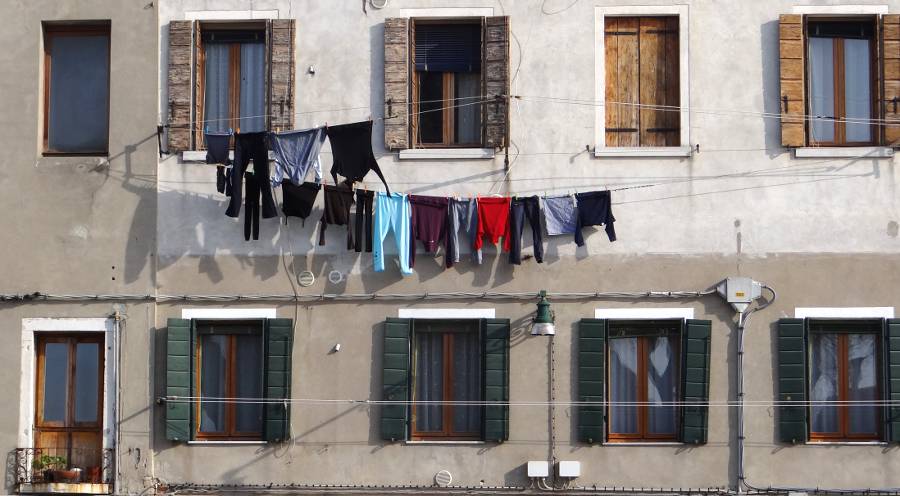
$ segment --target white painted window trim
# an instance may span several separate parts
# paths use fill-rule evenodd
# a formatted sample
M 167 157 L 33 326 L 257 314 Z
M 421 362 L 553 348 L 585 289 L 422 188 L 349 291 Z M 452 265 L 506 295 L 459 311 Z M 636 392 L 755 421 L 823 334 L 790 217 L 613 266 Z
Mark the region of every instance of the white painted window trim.
M 443 18 L 452 17 L 488 17 L 494 15 L 494 7 L 485 7 L 481 8 L 475 7 L 446 7 L 444 8 L 405 8 L 399 9 L 399 17 L 439 17 Z
M 791 10 L 792 14 L 827 14 L 831 15 L 836 14 L 844 14 L 848 15 L 857 14 L 887 14 L 889 11 L 888 5 L 882 4 L 880 5 L 839 5 L 823 6 L 819 5 L 799 6 L 793 6 Z
M 183 308 L 181 314 L 183 319 L 244 319 L 267 318 L 276 318 L 276 310 L 274 307 L 271 308 L 223 309 L 219 308 Z
M 795 307 L 795 318 L 894 318 L 895 313 L 894 307 Z
M 103 392 L 104 410 L 102 424 L 102 449 L 111 449 L 115 447 L 116 391 L 117 364 L 114 358 L 117 345 L 116 324 L 114 319 L 108 318 L 22 318 L 19 420 L 18 447 L 28 448 L 33 447 L 33 437 L 35 410 L 36 352 L 36 334 L 44 332 L 59 332 L 76 333 L 81 332 L 104 333 L 104 377 Z
M 794 158 L 852 158 L 875 159 L 888 159 L 894 157 L 894 149 L 890 147 L 874 146 L 869 147 L 799 147 L 794 149 Z
M 601 319 L 630 320 L 657 319 L 694 319 L 694 309 L 690 307 L 675 307 L 673 308 L 596 308 L 594 318 Z
M 690 78 L 689 61 L 690 57 L 689 12 L 689 5 L 623 6 L 595 7 L 595 99 L 598 103 L 595 107 L 595 122 L 596 138 L 595 157 L 621 156 L 630 151 L 636 153 L 641 150 L 641 146 L 624 148 L 617 154 L 610 154 L 615 147 L 605 147 L 605 105 L 601 105 L 605 100 L 605 17 L 620 17 L 666 15 L 677 15 L 679 19 L 679 74 L 680 104 L 682 108 L 680 115 L 680 140 L 682 147 L 665 147 L 656 155 L 641 154 L 629 156 L 681 157 L 690 156 Z M 667 152 L 661 151 L 671 149 Z
M 188 11 L 184 13 L 184 20 L 241 20 L 272 19 L 279 19 L 279 10 L 275 9 L 273 10 L 210 10 Z
M 493 159 L 496 151 L 492 148 L 414 148 L 401 150 L 398 153 L 398 160 L 478 160 Z
M 472 309 L 454 309 L 432 308 L 402 308 L 398 310 L 398 318 L 431 319 L 464 319 L 495 318 L 495 308 Z
M 207 152 L 204 150 L 188 150 L 181 152 L 182 163 L 195 162 L 206 164 L 206 160 Z M 268 152 L 268 158 L 270 162 L 274 161 L 274 152 L 270 150 Z M 232 162 L 234 159 L 234 151 L 229 151 L 229 158 Z

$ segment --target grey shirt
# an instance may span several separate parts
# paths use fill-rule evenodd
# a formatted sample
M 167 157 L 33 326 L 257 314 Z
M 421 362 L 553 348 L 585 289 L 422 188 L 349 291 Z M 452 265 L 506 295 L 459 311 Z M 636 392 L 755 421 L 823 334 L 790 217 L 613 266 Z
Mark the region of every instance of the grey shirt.
M 460 246 L 459 233 L 461 229 L 465 232 L 469 240 L 469 246 L 473 248 L 473 259 L 478 265 L 483 262 L 481 250 L 474 250 L 474 240 L 477 233 L 478 216 L 477 209 L 477 204 L 475 198 L 451 198 L 449 204 L 449 209 L 450 223 L 448 236 L 450 237 L 451 249 L 451 254 L 453 262 L 460 262 Z

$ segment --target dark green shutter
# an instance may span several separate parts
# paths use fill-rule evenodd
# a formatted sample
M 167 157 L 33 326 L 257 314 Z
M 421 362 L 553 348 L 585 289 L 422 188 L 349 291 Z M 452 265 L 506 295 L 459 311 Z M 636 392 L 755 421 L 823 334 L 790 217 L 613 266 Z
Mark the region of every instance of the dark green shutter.
M 779 413 L 778 426 L 779 431 L 778 437 L 781 442 L 795 444 L 807 441 L 806 373 L 806 341 L 804 319 L 780 319 L 778 323 L 777 354 L 778 374 L 777 378 L 779 402 L 798 402 L 796 405 L 781 403 L 778 409 Z
M 278 403 L 266 403 L 264 409 L 264 439 L 268 442 L 282 442 L 290 438 L 290 411 L 293 329 L 293 319 L 274 318 L 276 319 L 266 319 L 265 330 L 265 400 L 284 400 Z
M 409 390 L 411 319 L 389 318 L 384 322 L 384 338 L 382 368 L 382 385 L 383 389 L 382 400 L 387 401 L 397 401 L 401 404 L 382 404 L 381 409 L 381 438 L 392 442 L 406 438 L 407 428 Z
M 891 442 L 900 442 L 900 319 L 887 319 L 886 327 L 887 377 L 886 399 L 892 402 L 887 409 L 887 439 Z
M 191 439 L 192 402 L 186 398 L 192 397 L 192 339 L 191 320 L 185 319 L 170 318 L 167 322 L 166 373 L 166 396 L 171 399 L 165 403 L 165 409 L 166 439 L 174 441 L 187 441 Z M 172 396 L 181 398 L 178 400 L 171 400 Z
M 682 339 L 682 399 L 684 403 L 681 421 L 681 441 L 690 444 L 705 444 L 707 441 L 709 402 L 710 349 L 711 339 L 711 320 L 686 319 Z
M 578 402 L 598 402 L 596 405 L 579 405 L 577 416 L 577 436 L 578 440 L 589 444 L 602 443 L 604 439 L 604 430 L 605 408 L 603 404 L 605 396 L 607 323 L 606 319 L 582 319 L 579 324 L 578 337 L 578 351 L 577 378 Z
M 496 402 L 501 404 L 485 406 L 483 418 L 483 437 L 485 441 L 502 442 L 508 440 L 509 432 L 509 357 L 510 323 L 509 319 L 484 319 L 482 323 L 483 353 L 483 373 L 484 401 L 489 402 Z

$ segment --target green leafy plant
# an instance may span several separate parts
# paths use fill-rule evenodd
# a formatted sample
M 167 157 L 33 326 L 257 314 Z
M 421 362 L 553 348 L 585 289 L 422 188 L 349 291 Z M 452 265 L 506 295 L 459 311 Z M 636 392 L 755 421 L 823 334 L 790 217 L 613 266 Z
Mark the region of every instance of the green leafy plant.
M 57 470 L 66 468 L 67 460 L 65 456 L 42 455 L 34 459 L 33 466 L 35 470 Z

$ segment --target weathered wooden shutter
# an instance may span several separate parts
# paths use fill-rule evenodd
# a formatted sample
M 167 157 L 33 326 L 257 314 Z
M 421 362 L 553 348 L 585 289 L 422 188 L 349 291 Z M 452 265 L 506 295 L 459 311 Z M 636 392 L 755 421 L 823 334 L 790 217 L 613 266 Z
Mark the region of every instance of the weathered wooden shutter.
M 900 442 L 900 319 L 887 319 L 885 325 L 885 337 L 887 380 L 885 399 L 891 402 L 886 409 L 886 430 L 887 440 L 891 442 Z
M 611 17 L 606 19 L 604 40 L 605 54 L 605 128 L 605 139 L 607 147 L 627 147 L 640 145 L 639 107 L 640 99 L 639 89 L 640 73 L 639 40 L 639 18 L 619 18 Z
M 603 319 L 582 319 L 579 323 L 578 334 L 577 374 L 578 402 L 596 402 L 596 405 L 579 405 L 577 416 L 577 436 L 578 440 L 589 444 L 602 443 L 604 439 L 604 431 L 605 408 L 603 404 L 605 397 L 607 320 Z
M 805 45 L 804 40 L 803 16 L 798 14 L 782 14 L 780 18 L 779 26 L 780 54 L 780 94 L 782 145 L 786 147 L 801 147 L 805 145 L 805 121 L 804 116 L 806 112 L 804 74 Z
M 269 128 L 273 130 L 289 130 L 294 128 L 294 119 L 295 43 L 295 19 L 275 19 L 270 21 L 269 26 L 270 33 L 269 40 L 270 45 L 269 50 L 270 69 L 267 75 L 269 79 L 268 90 L 268 102 L 267 109 Z
M 166 398 L 181 397 L 176 401 L 166 401 L 165 408 L 166 439 L 173 441 L 190 441 L 192 432 L 191 423 L 193 402 L 186 399 L 193 396 L 192 363 L 192 322 L 188 319 L 169 318 L 167 322 L 166 357 Z
M 682 399 L 684 403 L 681 421 L 681 441 L 690 444 L 705 444 L 707 441 L 709 402 L 710 346 L 711 342 L 711 321 L 703 320 L 687 319 L 684 325 L 682 339 Z
M 498 148 L 508 145 L 510 76 L 509 21 L 509 16 L 486 17 L 484 22 L 482 75 L 483 79 L 485 100 L 483 117 L 484 135 L 484 146 Z
M 677 107 L 679 103 L 679 72 L 678 17 L 641 17 L 638 39 L 639 47 L 640 104 L 647 105 Z M 640 146 L 677 146 L 680 142 L 680 124 L 679 113 L 673 109 L 656 109 L 641 106 L 639 111 L 640 135 Z
M 290 438 L 290 410 L 293 334 L 293 319 L 266 319 L 265 332 L 265 399 L 270 400 L 283 400 L 283 403 L 266 403 L 264 413 L 264 439 L 269 442 L 282 442 Z
M 192 79 L 192 64 L 195 35 L 194 30 L 194 21 L 173 21 L 169 22 L 167 91 L 168 95 L 168 123 L 167 146 L 169 152 L 177 152 L 191 149 L 192 115 L 192 98 L 193 94 Z
M 884 127 L 884 142 L 886 146 L 900 147 L 900 15 L 896 14 L 882 16 L 882 69 L 883 105 L 881 114 L 885 120 L 894 122 Z
M 382 362 L 382 401 L 398 401 L 400 404 L 381 404 L 381 438 L 390 442 L 406 439 L 407 429 L 409 390 L 410 356 L 411 319 L 389 318 L 384 323 L 383 355 Z
M 386 18 L 384 25 L 384 135 L 386 150 L 409 149 L 409 93 L 410 63 L 409 59 L 410 23 L 407 18 Z
M 777 378 L 779 402 L 796 402 L 795 404 L 781 403 L 778 409 L 779 413 L 778 424 L 778 437 L 781 442 L 794 444 L 806 442 L 808 435 L 807 429 L 806 380 L 806 339 L 805 324 L 803 319 L 791 319 L 787 318 L 778 320 L 777 355 L 778 374 Z
M 483 354 L 483 373 L 484 401 L 499 403 L 494 405 L 488 405 L 484 406 L 483 423 L 483 440 L 487 441 L 502 442 L 508 440 L 509 432 L 509 361 L 510 323 L 509 319 L 483 319 L 482 324 Z

